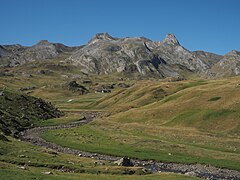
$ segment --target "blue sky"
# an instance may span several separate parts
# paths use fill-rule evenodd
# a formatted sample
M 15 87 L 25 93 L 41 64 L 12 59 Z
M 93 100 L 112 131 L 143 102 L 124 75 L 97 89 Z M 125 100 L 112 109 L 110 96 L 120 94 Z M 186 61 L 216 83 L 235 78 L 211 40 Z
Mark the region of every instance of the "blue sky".
M 51 42 L 60 42 L 70 46 L 84 44 L 88 42 L 94 34 L 101 32 L 107 32 L 111 35 L 117 37 L 144 36 L 153 40 L 162 40 L 167 33 L 174 33 L 182 45 L 190 50 L 204 50 L 220 54 L 224 54 L 233 49 L 240 50 L 240 0 L 0 0 L 1 9 L 0 12 L 1 21 L 0 32 L 0 44 L 13 44 L 32 45 L 43 39 L 47 39 Z

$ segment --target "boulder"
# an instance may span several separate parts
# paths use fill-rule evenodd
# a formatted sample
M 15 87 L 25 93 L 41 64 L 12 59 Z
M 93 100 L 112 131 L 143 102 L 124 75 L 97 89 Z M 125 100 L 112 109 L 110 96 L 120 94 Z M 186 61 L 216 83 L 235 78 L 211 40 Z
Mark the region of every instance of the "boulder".
M 119 166 L 133 166 L 133 164 L 130 158 L 126 157 L 124 157 L 116 161 L 114 161 L 114 164 L 117 164 Z

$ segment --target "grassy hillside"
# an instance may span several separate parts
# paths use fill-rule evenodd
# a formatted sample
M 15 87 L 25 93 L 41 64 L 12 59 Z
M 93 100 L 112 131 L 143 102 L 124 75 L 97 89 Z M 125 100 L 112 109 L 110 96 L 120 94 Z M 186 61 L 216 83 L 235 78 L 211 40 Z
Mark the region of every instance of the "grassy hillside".
M 177 82 L 142 81 L 127 89 L 116 91 L 92 104 L 92 108 L 97 108 L 105 110 L 113 114 L 108 117 L 97 120 L 89 125 L 69 130 L 58 130 L 48 132 L 42 136 L 50 141 L 63 145 L 83 150 L 88 151 L 135 157 L 143 159 L 154 159 L 162 161 L 195 163 L 196 162 L 216 165 L 216 166 L 239 169 L 240 155 L 240 112 L 240 98 L 238 95 L 240 92 L 239 77 L 226 79 L 209 81 L 197 80 L 192 80 Z
M 109 109 L 109 111 L 114 112 L 119 112 L 129 110 L 129 109 L 142 107 L 149 104 L 157 102 L 183 89 L 204 84 L 205 84 L 204 80 L 183 81 L 171 82 L 166 82 L 159 80 L 155 80 L 149 81 L 143 80 L 135 83 L 132 87 L 125 89 L 121 89 L 117 91 L 115 91 L 111 94 L 101 99 L 90 105 L 90 107 L 94 108 L 103 109 Z
M 161 161 L 189 163 L 202 163 L 239 170 L 240 154 L 240 77 L 217 80 L 203 80 L 199 79 L 171 82 L 164 80 L 134 80 L 129 77 L 121 77 L 117 75 L 109 76 L 97 76 L 87 75 L 72 67 L 54 60 L 50 62 L 31 63 L 8 70 L 6 75 L 0 75 L 0 88 L 4 89 L 4 95 L 0 97 L 1 107 L 0 112 L 2 117 L 9 119 L 11 125 L 4 126 L 10 128 L 11 133 L 20 128 L 33 125 L 46 126 L 68 123 L 82 119 L 77 112 L 95 110 L 104 111 L 107 116 L 96 120 L 90 124 L 75 128 L 54 130 L 45 133 L 41 136 L 49 141 L 65 146 L 92 152 L 96 152 L 145 159 L 153 159 Z M 0 140 L 0 175 L 6 179 L 9 178 L 9 173 L 16 178 L 18 173 L 20 178 L 29 179 L 34 177 L 41 178 L 76 178 L 80 175 L 85 178 L 93 179 L 97 177 L 106 178 L 112 173 L 111 178 L 122 179 L 123 169 L 111 165 L 92 167 L 92 159 L 79 159 L 78 157 L 60 154 L 55 157 L 44 151 L 48 151 L 8 137 L 11 142 Z M 61 118 L 54 118 L 44 121 L 37 121 L 45 114 L 45 110 L 35 109 L 37 99 L 21 94 L 23 93 L 46 100 L 65 112 L 65 116 Z M 75 80 L 90 90 L 90 94 L 82 95 L 64 88 L 64 85 L 71 80 Z M 107 86 L 124 82 L 131 87 L 115 87 L 110 94 L 95 93 L 94 88 L 101 86 Z M 128 178 L 159 178 L 174 179 L 187 177 L 171 174 L 155 174 L 151 175 L 141 176 L 134 175 Z M 84 174 L 60 172 L 53 168 L 60 165 L 75 168 L 80 171 L 84 170 Z M 43 175 L 44 171 L 52 171 L 54 175 Z M 26 164 L 29 170 L 23 170 L 18 167 Z M 86 79 L 92 82 L 87 84 L 81 83 Z M 39 73 L 39 70 L 46 70 L 45 74 Z M 106 168 L 110 169 L 106 176 Z M 69 158 L 74 164 L 68 163 Z M 101 176 L 96 175 L 100 170 Z M 20 90 L 20 88 L 27 88 L 27 90 Z M 79 163 L 85 166 L 80 168 Z M 24 158 L 18 157 L 24 154 Z M 26 116 L 29 120 L 24 119 Z
M 120 113 L 112 117 L 116 122 L 131 123 L 136 122 L 141 124 L 156 125 L 167 127 L 173 127 L 180 128 L 185 127 L 197 129 L 197 130 L 221 134 L 239 135 L 240 113 L 240 99 L 239 95 L 240 91 L 239 78 L 211 81 L 184 88 L 180 86 L 178 91 L 164 98 L 160 101 L 156 101 L 145 106 L 142 106 L 123 113 Z

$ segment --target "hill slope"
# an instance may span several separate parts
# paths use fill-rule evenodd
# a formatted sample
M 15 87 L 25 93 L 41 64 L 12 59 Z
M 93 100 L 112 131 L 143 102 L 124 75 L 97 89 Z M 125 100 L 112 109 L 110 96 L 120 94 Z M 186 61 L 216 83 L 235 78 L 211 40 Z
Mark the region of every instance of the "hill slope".
M 52 105 L 51 104 L 46 102 L 39 98 L 37 98 L 22 94 L 17 94 L 12 92 L 6 91 L 1 91 L 0 94 L 0 132 L 2 132 L 7 135 L 17 135 L 18 132 L 30 126 L 36 121 L 59 117 L 63 115 L 63 113 L 58 110 Z

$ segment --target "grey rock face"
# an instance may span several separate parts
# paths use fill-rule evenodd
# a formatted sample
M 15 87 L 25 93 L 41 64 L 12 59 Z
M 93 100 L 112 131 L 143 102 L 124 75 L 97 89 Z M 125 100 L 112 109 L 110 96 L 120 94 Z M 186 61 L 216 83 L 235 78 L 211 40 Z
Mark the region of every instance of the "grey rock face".
M 150 40 L 142 37 L 138 38 L 114 38 L 106 33 L 102 33 L 96 35 L 86 46 L 77 51 L 68 59 L 76 65 L 80 65 L 88 72 L 100 74 L 108 74 L 113 72 L 134 73 L 138 73 L 144 75 L 152 75 L 162 77 L 170 76 L 171 77 L 175 77 L 180 76 L 176 69 L 171 67 L 162 57 L 157 54 L 152 50 L 154 46 L 158 45 L 156 42 L 155 44 Z M 174 44 L 178 44 L 178 40 L 170 40 L 169 43 Z
M 209 72 L 210 75 L 214 77 L 226 77 L 240 75 L 240 52 L 235 50 L 232 51 L 228 53 L 224 56 L 223 56 L 221 60 L 212 66 L 212 67 Z
M 51 43 L 46 40 L 43 40 L 38 43 L 37 44 L 30 47 L 27 47 L 19 45 L 6 45 L 0 46 L 0 66 L 10 66 L 10 67 L 19 65 L 24 64 L 24 63 L 33 61 L 38 60 L 52 59 L 58 57 L 59 54 L 66 52 L 70 52 L 75 50 L 77 48 L 73 47 L 68 47 L 62 44 L 56 43 Z
M 82 67 L 86 73 L 109 74 L 114 72 L 129 73 L 137 73 L 146 76 L 152 75 L 153 76 L 162 78 L 167 77 L 179 77 L 186 72 L 189 73 L 194 73 L 206 76 L 211 68 L 222 59 L 222 56 L 202 51 L 198 51 L 192 52 L 184 48 L 173 34 L 168 34 L 163 41 L 155 41 L 155 42 L 143 37 L 135 38 L 115 38 L 106 33 L 101 33 L 95 35 L 88 43 L 86 46 L 73 53 L 74 54 L 67 59 L 74 64 Z

